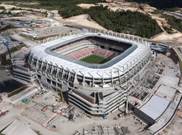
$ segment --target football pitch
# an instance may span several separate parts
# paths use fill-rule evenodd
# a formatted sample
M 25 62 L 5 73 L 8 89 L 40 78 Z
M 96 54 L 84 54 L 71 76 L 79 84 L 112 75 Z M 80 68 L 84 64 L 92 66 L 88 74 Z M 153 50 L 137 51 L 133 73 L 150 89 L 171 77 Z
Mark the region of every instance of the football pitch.
M 101 56 L 95 55 L 92 55 L 85 57 L 80 60 L 83 61 L 87 63 L 98 64 L 102 64 L 108 61 L 110 59 L 106 58 L 105 58 Z

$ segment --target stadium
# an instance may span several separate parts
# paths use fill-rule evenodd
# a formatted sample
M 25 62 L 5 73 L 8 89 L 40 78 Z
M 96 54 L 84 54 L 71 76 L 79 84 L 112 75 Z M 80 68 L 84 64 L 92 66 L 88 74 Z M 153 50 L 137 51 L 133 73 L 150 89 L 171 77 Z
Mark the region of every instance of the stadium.
M 128 96 L 130 92 L 129 89 L 130 86 L 128 82 L 130 82 L 137 78 L 142 78 L 142 73 L 145 68 L 149 65 L 151 58 L 151 51 L 149 47 L 148 42 L 144 41 L 140 38 L 125 34 L 110 33 L 92 32 L 87 31 L 76 34 L 66 36 L 46 43 L 35 47 L 31 49 L 29 56 L 28 62 L 32 70 L 36 73 L 38 81 L 44 86 L 64 93 L 64 97 L 68 102 L 73 104 L 88 113 L 94 115 L 99 115 L 101 116 L 106 115 L 115 110 L 125 105 Z

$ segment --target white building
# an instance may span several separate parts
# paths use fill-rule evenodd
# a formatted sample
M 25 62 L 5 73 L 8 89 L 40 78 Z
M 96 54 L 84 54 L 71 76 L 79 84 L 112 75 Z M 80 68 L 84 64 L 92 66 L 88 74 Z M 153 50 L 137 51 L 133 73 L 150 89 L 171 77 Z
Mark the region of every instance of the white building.
M 50 87 L 58 91 L 64 92 L 67 97 L 68 101 L 79 107 L 88 113 L 95 115 L 105 115 L 121 106 L 123 106 L 127 100 L 128 90 L 127 82 L 140 72 L 142 73 L 142 71 L 150 61 L 151 57 L 151 52 L 147 42 L 140 38 L 125 34 L 106 33 L 88 32 L 83 32 L 83 33 L 72 35 L 66 36 L 56 40 L 37 46 L 32 49 L 30 53 L 28 62 L 31 68 L 37 75 L 37 77 L 44 86 Z M 109 59 L 104 63 L 100 64 L 84 62 L 82 59 L 83 58 L 90 55 L 96 55 L 94 54 L 100 55 Z

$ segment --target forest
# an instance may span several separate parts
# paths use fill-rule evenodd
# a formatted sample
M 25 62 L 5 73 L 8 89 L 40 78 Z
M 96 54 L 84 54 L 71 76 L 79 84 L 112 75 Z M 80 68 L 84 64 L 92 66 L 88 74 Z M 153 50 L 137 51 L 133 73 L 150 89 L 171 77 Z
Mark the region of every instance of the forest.
M 167 15 L 163 15 L 164 19 L 165 17 L 168 22 L 168 24 L 169 24 L 175 29 L 181 32 L 182 32 L 182 20 L 176 18 L 172 16 Z
M 150 5 L 159 9 L 166 9 L 171 8 L 182 7 L 182 0 L 128 0 L 126 1 L 135 2 L 142 3 L 146 3 Z
M 89 9 L 88 13 L 91 17 L 94 20 L 102 26 L 108 29 L 112 30 L 116 32 L 120 32 L 127 33 L 149 38 L 150 37 L 161 32 L 161 30 L 156 21 L 154 20 L 149 16 L 138 12 L 124 11 L 118 11 L 114 12 L 107 9 L 107 7 L 103 7 L 102 6 L 98 7 L 94 7 Z

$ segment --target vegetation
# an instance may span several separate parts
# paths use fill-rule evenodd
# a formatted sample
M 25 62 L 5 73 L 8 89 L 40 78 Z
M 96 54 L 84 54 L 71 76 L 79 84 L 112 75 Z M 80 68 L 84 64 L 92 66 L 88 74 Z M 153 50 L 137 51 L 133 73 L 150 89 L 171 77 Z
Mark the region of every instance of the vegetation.
M 85 3 L 97 3 L 102 1 L 104 0 L 51 0 L 53 1 L 47 0 L 37 0 L 39 1 L 41 6 L 48 7 L 50 7 L 56 9 L 71 7 L 78 5 L 76 4 Z
M 84 3 L 92 3 L 92 4 L 104 1 L 105 0 L 0 0 L 1 1 L 8 2 L 6 1 L 14 2 L 12 3 L 17 4 L 17 2 L 19 6 L 26 6 L 34 8 L 44 8 L 50 10 L 59 10 L 60 15 L 66 18 L 67 17 L 78 15 L 84 13 L 84 9 L 81 8 L 77 6 L 77 4 Z M 30 3 L 32 2 L 36 2 L 40 4 L 34 5 L 28 4 L 28 5 L 25 3 Z M 22 2 L 23 3 L 18 3 L 18 2 Z
M 88 56 L 80 60 L 88 63 L 97 64 L 102 64 L 108 61 L 110 59 L 105 58 L 101 56 L 95 55 L 92 55 Z
M 91 17 L 91 18 L 104 27 L 111 30 L 118 32 L 128 33 L 141 36 L 144 37 L 150 37 L 161 32 L 161 30 L 156 21 L 154 20 L 149 16 L 138 12 L 124 11 L 118 11 L 114 12 L 107 9 L 107 7 L 94 7 L 89 9 L 88 13 Z
M 74 7 L 70 8 L 69 7 L 59 10 L 59 13 L 65 18 L 75 15 L 86 13 L 90 15 L 93 20 L 94 20 L 102 26 L 106 28 L 107 29 L 117 32 L 120 32 L 127 33 L 149 38 L 150 37 L 161 32 L 161 30 L 156 21 L 154 20 L 149 16 L 138 12 L 124 11 L 119 11 L 113 12 L 115 11 L 111 11 L 106 7 L 98 6 L 85 10 L 87 9 L 81 9 L 80 7 L 72 6 Z
M 182 7 L 182 0 L 127 0 L 129 1 L 141 3 L 146 3 L 159 9 L 165 9 L 169 8 Z
M 21 3 L 22 5 L 27 3 L 36 2 L 40 4 L 38 4 L 36 5 L 38 6 L 29 4 L 30 7 L 33 6 L 33 8 L 43 8 L 57 10 L 64 8 L 76 6 L 77 4 L 84 3 L 96 3 L 104 1 L 102 0 L 0 0 L 0 2 L 2 1 L 7 2 L 9 1 L 14 3 L 15 4 L 19 2 L 23 2 Z
M 167 33 L 172 34 L 174 33 L 173 29 L 171 27 L 163 26 L 163 28 Z
M 87 13 L 87 10 L 83 9 L 80 7 L 72 5 L 73 6 L 68 6 L 64 8 L 61 8 L 59 11 L 59 13 L 62 17 L 67 18 L 69 17 L 78 15 L 82 14 Z
M 4 6 L 0 6 L 0 10 L 5 10 Z
M 84 3 L 97 3 L 102 1 L 104 0 L 55 0 L 49 1 L 51 0 L 24 0 L 23 2 L 36 2 L 40 3 L 36 7 L 34 4 L 34 8 L 40 8 L 52 9 L 56 10 L 55 9 L 59 10 L 59 14 L 63 17 L 65 18 L 81 14 L 89 14 L 93 20 L 94 20 L 102 26 L 108 29 L 116 32 L 120 32 L 132 34 L 140 36 L 149 38 L 150 37 L 161 32 L 161 30 L 156 21 L 151 18 L 150 16 L 137 12 L 125 11 L 127 12 L 121 11 L 111 11 L 106 7 L 99 6 L 93 7 L 89 9 L 83 9 L 77 6 L 77 4 Z M 18 1 L 23 1 L 21 0 L 15 0 Z M 7 1 L 11 1 L 13 0 L 9 0 Z
M 182 32 L 182 21 L 181 20 L 176 18 L 172 16 L 167 15 L 163 15 L 167 20 L 169 25 L 173 26 L 173 28 L 181 32 Z

